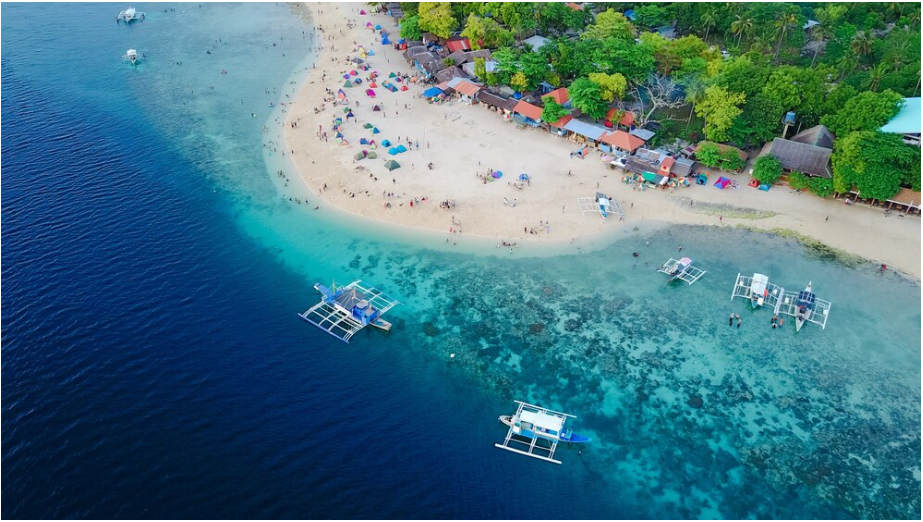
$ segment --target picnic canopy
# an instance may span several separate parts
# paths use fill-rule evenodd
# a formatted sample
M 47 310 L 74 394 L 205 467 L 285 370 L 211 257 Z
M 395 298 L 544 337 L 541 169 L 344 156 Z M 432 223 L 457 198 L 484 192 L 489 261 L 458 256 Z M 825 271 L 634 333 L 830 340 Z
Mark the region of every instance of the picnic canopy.
M 390 171 L 400 168 L 400 164 L 394 160 L 389 160 L 384 163 L 385 168 L 386 168 Z
M 443 91 L 436 87 L 430 87 L 423 92 L 423 96 L 427 98 L 433 98 L 442 95 Z

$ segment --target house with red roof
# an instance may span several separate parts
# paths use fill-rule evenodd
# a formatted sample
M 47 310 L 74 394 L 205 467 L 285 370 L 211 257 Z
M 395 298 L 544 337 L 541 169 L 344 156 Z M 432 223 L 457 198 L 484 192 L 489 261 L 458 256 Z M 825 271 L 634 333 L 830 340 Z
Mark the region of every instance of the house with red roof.
M 560 105 L 570 108 L 571 106 L 569 97 L 569 93 L 567 89 L 562 87 L 541 96 L 543 100 L 548 97 L 552 98 Z
M 541 118 L 543 109 L 527 102 L 520 100 L 513 109 L 513 118 L 516 123 L 521 124 L 525 124 L 533 126 L 539 126 L 541 123 Z
M 452 37 L 447 40 L 445 45 L 448 50 L 453 53 L 459 51 L 466 51 L 471 49 L 471 47 L 469 39 L 465 37 Z
M 576 11 L 583 11 L 585 7 L 581 4 L 571 2 L 567 2 L 569 3 L 566 3 L 566 6 Z
M 635 122 L 634 114 L 628 111 L 622 111 L 617 108 L 611 108 L 606 114 L 604 123 L 606 127 L 613 128 L 613 120 L 619 112 L 623 113 L 620 119 L 616 122 L 619 128 L 621 128 L 626 131 L 630 131 Z
M 604 136 L 600 139 L 601 143 L 608 145 L 623 152 L 630 154 L 645 144 L 644 140 L 640 138 L 622 130 L 616 130 L 615 132 L 611 132 Z

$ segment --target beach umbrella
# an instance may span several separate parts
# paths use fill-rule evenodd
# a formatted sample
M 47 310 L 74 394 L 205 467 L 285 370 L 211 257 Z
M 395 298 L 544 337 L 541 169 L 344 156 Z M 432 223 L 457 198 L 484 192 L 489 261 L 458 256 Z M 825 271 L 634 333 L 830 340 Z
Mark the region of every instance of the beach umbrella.
M 390 171 L 400 168 L 400 164 L 394 160 L 389 160 L 385 162 L 384 166 Z
M 385 147 L 389 147 L 391 146 L 391 142 L 387 139 L 383 141 L 382 140 L 381 145 Z
M 382 110 L 381 109 L 379 105 L 375 105 L 373 108 L 373 112 L 377 112 Z
M 410 89 L 405 85 L 401 87 L 401 91 L 406 91 Z M 396 92 L 396 87 L 395 90 Z
M 356 70 L 351 70 L 349 73 L 349 75 L 353 76 L 357 76 L 357 74 L 358 74 Z
M 373 81 L 372 81 L 369 86 L 371 88 L 376 88 L 379 86 Z
M 368 144 L 368 140 L 365 138 L 361 138 L 360 140 L 360 144 Z
M 375 128 L 373 128 L 372 133 L 374 134 L 378 134 L 380 133 L 379 129 Z
M 372 26 L 371 22 L 367 22 L 366 25 L 366 27 L 372 27 Z
M 368 129 L 370 129 L 374 127 L 374 125 L 370 123 L 367 123 L 363 125 L 363 128 Z
M 362 15 L 366 15 L 366 11 L 364 10 L 360 10 L 360 13 L 358 14 Z
M 341 132 L 337 132 L 336 136 L 334 137 L 339 138 L 343 138 L 343 134 Z
M 368 158 L 372 159 L 376 159 L 378 154 L 373 151 L 368 153 Z
M 376 54 L 374 50 L 369 50 L 368 53 L 368 55 L 373 56 Z
M 375 30 L 381 30 L 382 28 L 380 24 L 376 24 L 374 27 Z
M 347 119 L 351 118 L 355 118 L 354 114 L 351 112 L 349 112 L 346 116 Z
M 359 160 L 361 160 L 365 158 L 366 156 L 366 154 L 362 152 L 360 152 L 354 155 L 354 159 Z
M 391 72 L 388 77 L 391 78 L 395 78 L 397 75 L 393 72 Z
M 496 179 L 497 179 L 501 178 L 503 174 L 502 173 L 501 171 L 495 171 L 491 173 L 491 176 Z

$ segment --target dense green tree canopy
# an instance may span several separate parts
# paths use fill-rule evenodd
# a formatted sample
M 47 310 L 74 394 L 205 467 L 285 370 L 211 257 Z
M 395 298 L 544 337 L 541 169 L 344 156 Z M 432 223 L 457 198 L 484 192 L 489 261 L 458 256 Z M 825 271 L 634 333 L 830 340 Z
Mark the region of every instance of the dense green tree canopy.
M 569 93 L 573 106 L 581 111 L 590 117 L 595 119 L 602 118 L 608 110 L 608 103 L 602 98 L 602 90 L 599 85 L 586 78 L 581 78 L 573 82 L 569 89 Z
M 457 21 L 449 3 L 431 2 L 421 2 L 419 5 L 419 25 L 421 30 L 425 32 L 430 32 L 439 37 L 446 38 L 450 36 L 457 26 Z
M 401 21 L 400 28 L 400 37 L 410 40 L 419 41 L 422 37 L 422 32 L 419 26 L 419 16 L 407 16 Z
M 919 191 L 921 183 L 920 165 L 921 159 L 920 148 L 905 145 L 900 135 L 883 133 L 879 131 L 858 131 L 839 138 L 832 159 L 835 190 L 844 193 L 855 188 L 865 197 L 876 199 L 888 199 L 898 192 L 902 184 Z
M 774 184 L 781 176 L 783 170 L 779 160 L 769 155 L 760 157 L 754 162 L 753 177 L 761 183 L 770 184 Z
M 859 94 L 850 99 L 835 113 L 824 116 L 821 122 L 838 136 L 844 136 L 853 131 L 870 130 L 878 129 L 898 113 L 903 98 L 892 91 L 886 91 L 879 93 L 867 91 Z
M 547 123 L 552 123 L 558 121 L 569 113 L 569 111 L 555 101 L 553 97 L 548 96 L 543 98 L 544 105 L 542 115 L 542 120 Z
M 588 39 L 596 39 L 615 38 L 629 41 L 634 38 L 635 31 L 631 24 L 624 15 L 610 8 L 598 14 L 594 23 L 587 27 L 581 38 Z
M 746 95 L 742 93 L 732 93 L 719 86 L 711 86 L 706 89 L 704 97 L 696 106 L 696 114 L 705 118 L 706 128 L 706 137 L 711 140 L 724 141 L 728 139 L 728 132 L 735 120 L 743 111 L 738 107 L 746 100 Z

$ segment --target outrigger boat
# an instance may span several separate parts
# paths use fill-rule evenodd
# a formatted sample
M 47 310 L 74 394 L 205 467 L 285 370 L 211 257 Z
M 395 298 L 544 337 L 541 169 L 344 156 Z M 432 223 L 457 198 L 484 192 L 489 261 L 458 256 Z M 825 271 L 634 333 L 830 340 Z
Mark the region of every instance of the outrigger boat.
M 126 53 L 122 58 L 123 62 L 128 62 L 132 65 L 136 65 L 139 61 L 138 51 L 134 49 L 128 49 Z
M 575 443 L 587 443 L 592 440 L 588 437 L 575 433 L 571 429 L 563 427 L 567 419 L 577 417 L 519 401 L 515 401 L 519 405 L 517 411 L 512 415 L 503 415 L 499 417 L 499 421 L 510 428 L 502 444 L 495 444 L 496 447 L 520 454 L 559 464 L 562 463 L 553 458 L 558 442 Z M 527 447 L 526 451 L 509 446 L 513 441 Z M 539 454 L 535 451 L 543 451 L 545 455 Z M 540 441 L 545 441 L 548 445 L 541 444 Z
M 817 298 L 813 291 L 812 284 L 810 281 L 805 289 L 796 294 L 794 293 L 786 293 L 783 298 L 783 305 L 779 313 L 792 316 L 795 318 L 796 331 L 799 331 L 806 322 L 810 322 L 819 325 L 824 329 L 832 304 L 830 302 Z
M 321 301 L 303 313 L 298 315 L 303 319 L 337 338 L 347 343 L 355 333 L 367 326 L 371 326 L 389 332 L 392 325 L 380 316 L 400 303 L 375 288 L 361 286 L 358 280 L 338 289 L 334 283 L 331 290 L 319 283 L 313 287 L 321 293 Z
M 692 266 L 693 260 L 688 257 L 684 257 L 678 260 L 671 258 L 657 271 L 669 275 L 668 282 L 669 283 L 677 279 L 686 282 L 691 285 L 705 275 L 706 271 L 697 268 Z
M 601 192 L 597 192 L 594 198 L 586 197 L 577 198 L 582 213 L 599 213 L 605 220 L 611 212 L 621 216 L 625 215 L 618 201 Z
M 734 288 L 732 291 L 731 299 L 738 297 L 742 297 L 750 300 L 752 308 L 756 309 L 766 305 L 774 308 L 774 313 L 778 314 L 782 302 L 780 299 L 784 293 L 784 289 L 776 285 L 769 283 L 769 278 L 765 274 L 755 273 L 752 278 L 744 276 L 738 273 Z
M 144 20 L 146 13 L 137 11 L 134 7 L 129 7 L 129 8 L 120 12 L 117 17 L 117 22 L 124 22 L 128 24 L 133 21 L 138 20 Z

